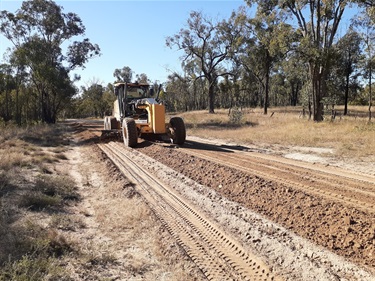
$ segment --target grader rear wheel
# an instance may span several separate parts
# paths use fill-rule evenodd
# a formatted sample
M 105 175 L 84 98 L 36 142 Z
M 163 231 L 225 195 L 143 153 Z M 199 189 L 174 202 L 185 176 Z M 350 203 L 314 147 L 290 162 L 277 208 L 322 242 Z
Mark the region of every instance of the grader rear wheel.
M 186 130 L 184 122 L 182 118 L 178 117 L 174 117 L 170 119 L 170 130 L 172 143 L 180 145 L 184 144 L 184 143 L 186 139 Z
M 123 135 L 123 139 L 125 146 L 130 147 L 134 147 L 137 145 L 138 137 L 136 124 L 133 118 L 126 118 L 123 120 L 122 131 Z

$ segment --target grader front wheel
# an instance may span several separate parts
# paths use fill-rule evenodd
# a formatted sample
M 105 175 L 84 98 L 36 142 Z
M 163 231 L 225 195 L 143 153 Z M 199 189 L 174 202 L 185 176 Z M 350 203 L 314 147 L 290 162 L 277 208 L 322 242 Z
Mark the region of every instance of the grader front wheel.
M 186 137 L 186 130 L 184 122 L 182 118 L 178 117 L 174 117 L 170 119 L 170 131 L 172 143 L 180 145 L 184 144 Z
M 137 145 L 138 137 L 136 124 L 133 118 L 125 118 L 123 121 L 122 129 L 123 139 L 125 146 L 130 147 L 134 147 Z
M 109 120 L 108 122 L 109 117 L 106 116 L 104 119 L 104 130 L 110 130 L 109 125 Z

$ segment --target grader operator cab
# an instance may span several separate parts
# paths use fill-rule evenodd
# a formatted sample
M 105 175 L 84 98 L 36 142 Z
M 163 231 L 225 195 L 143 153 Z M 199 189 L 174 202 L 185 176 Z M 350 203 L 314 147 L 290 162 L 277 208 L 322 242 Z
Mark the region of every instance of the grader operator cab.
M 181 145 L 185 142 L 186 134 L 185 126 L 182 118 L 178 117 L 172 117 L 168 123 L 165 122 L 165 106 L 158 101 L 161 85 L 159 87 L 156 98 L 153 97 L 155 93 L 148 83 L 115 83 L 114 88 L 115 94 L 117 98 L 115 101 L 112 116 L 106 116 L 104 119 L 104 129 L 101 135 L 118 134 L 122 136 L 125 146 L 134 147 L 138 144 L 138 137 L 145 138 L 155 138 L 165 140 L 171 140 L 173 143 Z

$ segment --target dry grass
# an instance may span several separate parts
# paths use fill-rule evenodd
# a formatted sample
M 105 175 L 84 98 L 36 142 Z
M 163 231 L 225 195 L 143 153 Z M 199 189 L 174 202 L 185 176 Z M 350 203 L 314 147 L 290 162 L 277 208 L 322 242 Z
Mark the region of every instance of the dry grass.
M 57 162 L 61 160 L 66 160 L 66 156 L 62 153 L 66 151 L 66 148 L 61 148 L 66 141 L 63 135 L 64 131 L 62 127 L 56 126 L 41 125 L 28 128 L 7 127 L 1 128 L 0 137 L 0 169 L 8 171 L 14 168 L 44 168 L 42 164 Z
M 113 264 L 114 268 L 121 258 L 125 260 L 123 269 L 136 276 L 151 277 L 147 280 L 191 280 L 195 270 L 191 263 L 182 258 L 181 249 L 170 237 L 167 231 L 161 227 L 148 208 L 137 195 L 130 184 L 123 185 L 116 182 L 116 177 L 104 180 L 102 186 L 90 186 L 90 183 L 95 183 L 100 172 L 110 175 L 118 172 L 109 170 L 101 171 L 103 164 L 94 154 L 89 160 L 86 173 L 87 181 L 83 178 L 84 187 L 94 191 L 96 223 L 102 227 L 102 234 L 114 240 L 111 246 L 107 239 L 98 244 L 92 243 L 85 239 L 80 242 L 70 240 L 72 233 L 85 232 L 88 225 L 86 219 L 92 219 L 92 213 L 88 211 L 79 218 L 64 212 L 64 206 L 76 202 L 80 199 L 74 183 L 67 178 L 57 175 L 54 166 L 65 161 L 68 149 L 64 146 L 63 129 L 46 126 L 34 128 L 1 128 L 0 137 L 0 280 L 45 280 L 48 275 L 49 280 L 70 280 L 58 258 L 75 256 L 77 263 L 83 265 L 85 274 L 93 280 L 100 280 L 97 274 L 106 272 Z M 265 117 L 260 109 L 246 110 L 240 114 L 229 116 L 227 110 L 217 110 L 217 114 L 209 114 L 205 111 L 182 113 L 188 128 L 188 133 L 204 137 L 225 139 L 240 143 L 247 143 L 264 146 L 280 145 L 285 146 L 313 146 L 335 148 L 337 153 L 346 156 L 356 155 L 363 156 L 374 154 L 375 125 L 367 123 L 367 119 L 358 115 L 366 112 L 366 108 L 356 108 L 355 115 L 343 118 L 337 117 L 334 122 L 328 121 L 317 123 L 299 117 L 300 108 L 278 108 L 269 110 L 270 114 Z M 118 249 L 126 248 L 123 257 L 117 256 Z M 102 188 L 104 196 L 98 193 L 98 188 Z M 91 164 L 97 161 L 95 170 Z
M 85 231 L 82 236 L 78 235 L 79 253 L 74 264 L 78 265 L 73 272 L 82 272 L 92 280 L 102 280 L 105 271 L 109 279 L 115 276 L 120 280 L 202 280 L 202 274 L 186 256 L 165 228 L 160 223 L 148 206 L 136 191 L 134 185 L 119 175 L 120 173 L 111 163 L 93 154 L 91 148 L 85 148 L 87 152 L 81 160 L 89 165 L 84 164 L 80 166 L 85 192 L 85 202 L 90 202 L 90 211 L 83 213 L 83 219 L 87 221 Z M 94 227 L 96 236 L 89 238 Z M 82 205 L 80 212 L 85 210 Z
M 261 109 L 244 109 L 241 121 L 234 125 L 227 110 L 216 110 L 216 114 L 208 114 L 207 111 L 201 111 L 189 112 L 182 114 L 189 132 L 194 135 L 207 138 L 217 138 L 224 139 L 239 143 L 245 143 L 266 146 L 278 145 L 287 146 L 300 146 L 334 148 L 337 155 L 362 157 L 373 154 L 375 150 L 375 123 L 368 123 L 367 112 L 367 107 L 351 107 L 351 116 L 345 116 L 337 115 L 334 121 L 329 120 L 318 123 L 309 120 L 301 116 L 301 108 L 296 108 L 286 107 L 284 108 L 269 108 L 269 115 L 264 115 Z
M 28 128 L 6 127 L 0 129 L 0 248 L 0 280 L 15 280 L 19 281 L 44 280 L 66 280 L 64 271 L 59 264 L 58 257 L 71 251 L 70 243 L 51 226 L 47 228 L 45 220 L 48 217 L 46 211 L 60 212 L 64 210 L 65 201 L 78 199 L 71 181 L 57 175 L 44 175 L 48 165 L 65 160 L 60 154 L 53 151 L 64 141 L 64 131 L 61 127 L 43 125 Z
M 81 218 L 68 215 L 64 214 L 56 214 L 52 215 L 51 220 L 49 224 L 50 227 L 66 231 L 76 231 L 78 230 L 86 227 L 86 225 L 82 220 Z

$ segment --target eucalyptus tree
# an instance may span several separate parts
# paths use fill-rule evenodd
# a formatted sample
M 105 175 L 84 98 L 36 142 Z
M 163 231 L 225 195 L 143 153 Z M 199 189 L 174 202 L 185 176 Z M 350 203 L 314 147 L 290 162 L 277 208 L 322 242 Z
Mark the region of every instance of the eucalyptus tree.
M 270 80 L 272 70 L 278 62 L 284 58 L 289 50 L 291 37 L 291 26 L 284 22 L 283 15 L 276 10 L 273 9 L 273 5 L 267 5 L 268 2 L 258 6 L 256 14 L 254 18 L 247 16 L 245 9 L 239 9 L 236 19 L 239 25 L 243 26 L 244 33 L 246 37 L 244 47 L 241 49 L 243 54 L 240 59 L 245 69 L 253 74 L 257 79 L 260 85 L 260 89 L 263 94 L 262 102 L 264 110 L 264 114 L 267 114 L 267 109 L 269 105 Z
M 174 47 L 185 52 L 182 58 L 183 63 L 190 61 L 195 61 L 199 67 L 199 73 L 197 73 L 196 79 L 204 78 L 207 82 L 208 87 L 209 113 L 214 113 L 215 103 L 215 92 L 217 88 L 218 78 L 229 73 L 225 70 L 223 71 L 221 67 L 225 60 L 232 56 L 237 50 L 237 46 L 241 38 L 241 33 L 232 16 L 228 21 L 215 22 L 205 16 L 200 12 L 192 11 L 187 22 L 187 27 L 182 29 L 175 35 L 167 37 L 166 41 L 166 45 L 172 48 Z
M 290 105 L 290 97 L 288 91 L 289 89 L 285 73 L 284 73 L 280 71 L 278 72 L 273 74 L 271 82 L 270 93 L 270 103 L 274 106 L 285 106 Z
M 219 105 L 222 107 L 231 109 L 228 111 L 231 112 L 232 107 L 241 108 L 245 106 L 246 100 L 246 94 L 241 89 L 241 76 L 243 72 L 243 68 L 237 56 L 233 60 L 230 71 L 231 75 L 225 75 L 224 78 L 219 84 Z
M 4 64 L 0 65 L 0 117 L 3 121 L 7 121 L 11 120 L 11 106 L 10 108 L 11 100 L 11 92 L 15 87 L 13 72 L 11 66 L 7 64 Z
M 335 74 L 339 76 L 338 78 L 342 77 L 344 81 L 342 82 L 344 90 L 344 115 L 347 115 L 348 111 L 349 92 L 351 87 L 352 82 L 356 84 L 356 81 L 359 75 L 359 63 L 363 57 L 361 48 L 362 40 L 360 34 L 352 29 L 349 29 L 347 33 L 339 40 L 336 46 L 337 47 L 338 57 L 336 65 L 337 70 Z
M 333 45 L 345 10 L 351 1 L 345 0 L 330 0 L 332 1 L 318 0 L 309 1 L 301 0 L 261 1 L 254 0 L 247 0 L 247 4 L 257 3 L 260 8 L 266 6 L 267 9 L 272 9 L 290 18 L 292 22 L 296 22 L 298 26 L 295 31 L 300 37 L 298 42 L 299 46 L 298 50 L 301 56 L 308 65 L 312 89 L 313 113 L 313 120 L 318 121 L 323 121 L 323 99 L 327 94 L 327 87 L 326 82 L 330 72 L 332 64 L 332 55 Z
M 115 95 L 113 95 L 109 89 L 107 89 L 97 82 L 93 81 L 90 86 L 86 87 L 82 87 L 81 105 L 81 109 L 84 111 L 86 116 L 104 118 L 105 115 L 110 115 L 111 111 L 112 111 L 113 103 L 115 99 Z
M 191 98 L 193 96 L 190 91 L 191 81 L 186 75 L 181 75 L 177 73 L 174 73 L 168 76 L 168 80 L 166 84 L 166 91 L 160 97 L 166 105 L 168 111 L 178 111 L 183 110 L 185 111 L 195 109 L 192 105 Z
M 150 83 L 151 80 L 148 78 L 147 74 L 143 73 L 139 74 L 136 74 L 136 81 L 140 83 Z
M 280 66 L 282 73 L 284 73 L 286 81 L 286 85 L 289 89 L 288 89 L 290 105 L 295 106 L 300 103 L 301 99 L 301 92 L 302 88 L 306 81 L 306 67 L 303 63 L 301 64 L 299 56 L 296 52 L 292 52 L 288 54 L 285 60 L 280 62 Z
M 372 91 L 372 82 L 373 74 L 375 67 L 375 4 L 370 5 L 372 1 L 366 1 L 366 9 L 359 15 L 355 21 L 355 25 L 360 36 L 362 40 L 363 57 L 360 63 L 362 67 L 363 71 L 362 76 L 366 79 L 368 79 L 368 102 L 369 106 L 368 111 L 369 122 L 372 118 L 372 112 L 371 112 L 373 96 Z
M 365 12 L 369 18 L 373 22 L 375 22 L 375 1 L 373 0 L 359 0 L 357 1 L 360 6 L 365 8 Z
M 22 120 L 27 120 L 28 118 L 22 114 L 23 109 L 23 105 L 28 105 L 25 102 L 20 100 L 20 90 L 22 86 L 23 85 L 29 81 L 29 75 L 26 70 L 25 63 L 21 60 L 22 61 L 17 60 L 20 58 L 14 53 L 10 56 L 9 61 L 10 68 L 11 67 L 14 74 L 15 86 L 15 115 L 14 113 L 16 123 L 20 125 L 22 124 Z
M 119 69 L 115 69 L 113 75 L 116 78 L 117 82 L 131 82 L 132 80 L 133 75 L 134 71 L 128 66 L 124 66 L 123 68 Z
M 29 73 L 33 87 L 38 96 L 40 107 L 40 111 L 39 118 L 43 121 L 49 123 L 55 123 L 58 113 L 69 98 L 70 99 L 75 93 L 75 89 L 70 78 L 69 73 L 76 68 L 83 67 L 88 60 L 100 54 L 99 46 L 91 43 L 89 39 L 86 38 L 81 41 L 68 42 L 74 37 L 84 35 L 85 28 L 79 16 L 74 13 L 63 13 L 63 7 L 57 5 L 54 1 L 46 0 L 29 0 L 22 3 L 21 8 L 14 14 L 5 10 L 0 12 L 0 31 L 9 41 L 13 43 L 13 55 L 19 58 L 15 61 L 21 61 Z M 64 55 L 63 53 L 63 44 L 68 44 Z
M 182 73 L 175 72 L 169 75 L 166 84 L 166 91 L 162 98 L 166 103 L 168 110 L 174 111 L 185 110 L 183 111 L 201 109 L 202 106 L 206 106 L 208 102 L 205 102 L 205 92 L 204 85 L 202 85 L 202 79 L 197 78 L 197 73 L 199 73 L 199 69 L 198 64 L 196 60 L 191 60 L 182 63 Z

